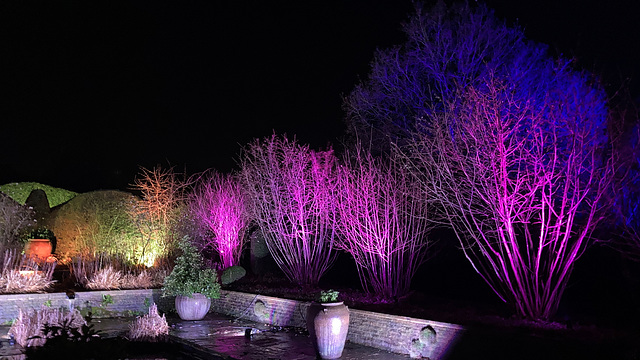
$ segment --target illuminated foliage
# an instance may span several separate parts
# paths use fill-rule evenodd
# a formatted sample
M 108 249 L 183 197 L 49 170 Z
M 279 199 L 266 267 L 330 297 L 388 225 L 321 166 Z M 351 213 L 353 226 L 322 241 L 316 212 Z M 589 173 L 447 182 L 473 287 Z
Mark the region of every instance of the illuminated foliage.
M 116 255 L 128 254 L 129 260 L 136 263 L 142 260 L 135 254 L 141 254 L 140 243 L 141 235 L 129 215 L 130 208 L 140 201 L 134 196 L 125 192 L 110 190 L 101 190 L 80 194 L 59 208 L 50 219 L 51 227 L 57 239 L 56 253 L 63 259 L 69 259 L 79 254 L 86 255 L 101 253 Z
M 246 147 L 242 161 L 242 175 L 250 200 L 252 217 L 260 227 L 270 252 L 280 268 L 291 281 L 300 284 L 316 285 L 321 277 L 332 264 L 335 258 L 334 246 L 335 230 L 335 157 L 332 150 L 317 152 L 286 138 L 273 135 L 272 137 L 254 141 Z
M 245 194 L 240 183 L 236 177 L 213 172 L 200 178 L 196 185 L 190 202 L 191 211 L 196 220 L 205 231 L 205 246 L 213 248 L 219 254 L 223 268 L 239 265 L 241 253 L 243 248 L 245 239 L 244 235 L 249 223 L 248 210 L 246 206 Z

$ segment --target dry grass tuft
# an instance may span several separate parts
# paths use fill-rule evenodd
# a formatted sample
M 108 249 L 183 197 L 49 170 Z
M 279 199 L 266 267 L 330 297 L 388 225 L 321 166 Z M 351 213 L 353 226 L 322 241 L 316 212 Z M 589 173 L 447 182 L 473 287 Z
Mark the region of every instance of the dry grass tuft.
M 119 289 L 122 277 L 122 273 L 119 271 L 113 269 L 110 265 L 109 267 L 101 269 L 94 274 L 87 282 L 86 287 L 93 290 L 104 290 Z
M 77 283 L 87 289 L 97 290 L 120 289 L 144 289 L 161 287 L 165 277 L 169 274 L 171 269 L 168 266 L 168 262 L 159 262 L 159 265 L 150 268 L 146 268 L 142 266 L 132 266 L 128 265 L 119 257 L 101 254 L 94 256 L 79 256 L 74 258 L 72 262 L 72 271 Z
M 45 262 L 41 264 L 34 259 L 24 255 L 18 254 L 16 250 L 6 250 L 0 260 L 0 293 L 26 293 L 43 292 L 55 282 L 52 278 L 56 264 L 55 262 L 49 263 Z
M 20 308 L 18 317 L 9 330 L 9 334 L 14 336 L 16 342 L 23 347 L 38 346 L 44 345 L 47 340 L 43 331 L 45 324 L 56 326 L 62 326 L 65 324 L 73 328 L 80 328 L 86 323 L 79 311 L 74 309 L 72 312 L 66 312 L 61 309 L 55 308 L 43 307 L 39 310 L 35 310 L 27 313 Z
M 120 287 L 123 289 L 147 289 L 153 287 L 153 279 L 149 272 L 145 270 L 143 270 L 136 275 L 135 273 L 128 273 L 123 276 L 120 283 Z
M 150 306 L 148 315 L 145 315 L 136 319 L 134 323 L 130 324 L 130 329 L 129 336 L 130 340 L 143 341 L 157 341 L 162 339 L 169 334 L 169 327 L 164 314 L 160 316 L 157 309 L 157 305 L 155 304 Z

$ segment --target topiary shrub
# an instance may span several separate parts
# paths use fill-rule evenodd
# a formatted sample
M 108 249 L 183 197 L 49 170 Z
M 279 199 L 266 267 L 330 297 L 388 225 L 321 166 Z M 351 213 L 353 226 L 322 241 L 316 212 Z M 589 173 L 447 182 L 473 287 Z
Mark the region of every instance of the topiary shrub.
M 17 202 L 22 205 L 24 205 L 27 199 L 33 190 L 39 189 L 44 191 L 48 200 L 50 208 L 53 208 L 70 200 L 75 197 L 78 193 L 71 191 L 42 184 L 35 182 L 20 182 L 18 183 L 11 183 L 0 185 L 0 191 L 8 195 Z
M 221 277 L 221 281 L 222 285 L 227 285 L 232 283 L 240 279 L 246 275 L 246 270 L 242 266 L 238 265 L 234 265 L 223 270 Z
M 54 210 L 50 217 L 49 225 L 56 235 L 57 239 L 57 253 L 61 259 L 68 259 L 74 256 L 101 253 L 112 255 L 121 255 L 125 260 L 135 263 L 144 263 L 149 262 L 151 266 L 156 256 L 166 254 L 167 249 L 158 247 L 154 239 L 144 239 L 129 211 L 139 200 L 133 195 L 126 192 L 110 190 L 101 190 L 78 195 L 62 206 Z

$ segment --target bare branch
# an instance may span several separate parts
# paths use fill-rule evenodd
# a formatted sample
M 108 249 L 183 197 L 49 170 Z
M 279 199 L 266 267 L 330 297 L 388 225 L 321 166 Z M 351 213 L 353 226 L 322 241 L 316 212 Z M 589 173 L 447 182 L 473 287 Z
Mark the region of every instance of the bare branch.
M 332 150 L 317 152 L 284 137 L 274 135 L 261 141 L 257 140 L 247 146 L 242 162 L 242 176 L 250 198 L 252 216 L 260 227 L 270 252 L 278 265 L 290 280 L 299 284 L 317 284 L 320 278 L 332 264 L 335 258 L 334 246 L 335 228 L 335 157 Z

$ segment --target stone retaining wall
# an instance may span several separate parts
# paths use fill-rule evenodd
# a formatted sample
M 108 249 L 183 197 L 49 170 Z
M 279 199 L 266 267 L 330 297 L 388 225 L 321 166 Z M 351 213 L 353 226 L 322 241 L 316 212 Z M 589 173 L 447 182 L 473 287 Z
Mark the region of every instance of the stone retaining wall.
M 465 329 L 460 326 L 452 324 L 413 318 L 383 314 L 351 309 L 348 340 L 355 343 L 403 354 L 418 355 L 432 359 L 444 359 L 447 352 Z M 86 310 L 91 309 L 95 317 L 131 315 L 146 313 L 151 302 L 156 303 L 162 312 L 173 311 L 173 297 L 162 298 L 160 289 L 151 290 L 134 290 L 78 292 L 72 302 L 64 293 L 0 295 L 0 325 L 18 317 L 18 309 L 30 310 L 46 306 L 69 308 L 71 304 L 77 308 Z M 231 316 L 273 325 L 299 327 L 306 328 L 306 311 L 311 303 L 267 296 L 223 290 L 219 299 L 212 300 L 211 311 Z M 109 296 L 113 303 L 105 301 Z
M 73 307 L 85 312 L 91 311 L 94 318 L 120 316 L 132 316 L 147 313 L 150 303 L 156 303 L 161 310 L 167 311 L 173 308 L 173 297 L 162 298 L 160 289 L 141 289 L 139 290 L 113 290 L 82 292 L 75 293 L 75 297 L 72 301 L 65 293 L 21 294 L 0 295 L 0 324 L 6 324 L 17 317 L 20 309 L 24 311 L 30 311 L 34 309 L 39 309 L 44 306 L 69 309 Z
M 465 329 L 458 325 L 414 318 L 390 315 L 351 309 L 349 329 L 347 339 L 352 342 L 393 352 L 405 354 L 418 355 L 432 359 L 442 359 L 446 357 L 446 353 Z M 310 303 L 267 296 L 229 291 L 223 291 L 221 297 L 212 301 L 212 311 L 257 322 L 281 326 L 306 327 L 306 312 Z

